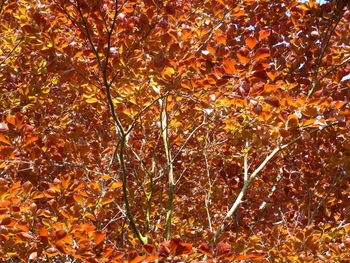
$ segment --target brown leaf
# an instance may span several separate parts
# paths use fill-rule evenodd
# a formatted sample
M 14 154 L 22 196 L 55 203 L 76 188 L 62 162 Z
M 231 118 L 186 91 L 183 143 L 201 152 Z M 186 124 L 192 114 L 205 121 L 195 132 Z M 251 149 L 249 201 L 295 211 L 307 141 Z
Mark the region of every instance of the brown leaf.
M 264 100 L 264 101 L 274 107 L 279 107 L 280 105 L 280 103 L 278 99 L 277 98 L 268 96 L 269 97 L 265 97 Z
M 35 237 L 26 232 L 21 232 L 17 234 L 22 240 L 34 240 L 35 238 Z
M 12 221 L 10 217 L 6 217 L 4 218 L 0 221 L 0 225 L 7 225 L 11 224 Z

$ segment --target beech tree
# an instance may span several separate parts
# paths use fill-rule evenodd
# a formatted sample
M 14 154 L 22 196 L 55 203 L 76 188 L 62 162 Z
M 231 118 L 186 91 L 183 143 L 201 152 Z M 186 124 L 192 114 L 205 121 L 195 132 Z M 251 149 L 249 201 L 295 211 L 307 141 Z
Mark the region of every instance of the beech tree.
M 350 46 L 349 1 L 341 0 L 318 2 L 314 0 L 305 1 L 195 0 L 164 1 L 156 0 L 0 0 L 0 175 L 0 259 L 4 262 L 226 262 L 257 259 L 263 262 L 339 262 L 350 258 L 349 186 L 350 112 L 349 102 Z

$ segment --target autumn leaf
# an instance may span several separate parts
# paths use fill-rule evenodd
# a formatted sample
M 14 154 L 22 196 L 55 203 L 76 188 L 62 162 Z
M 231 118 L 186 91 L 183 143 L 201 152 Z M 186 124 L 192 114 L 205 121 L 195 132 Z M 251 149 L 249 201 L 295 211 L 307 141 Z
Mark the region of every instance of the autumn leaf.
M 267 48 L 259 48 L 255 53 L 254 59 L 256 60 L 265 58 L 270 56 L 270 50 Z
M 1 135 L 0 136 L 0 142 L 2 142 L 6 144 L 11 146 L 12 144 L 5 136 Z
M 259 33 L 259 40 L 263 40 L 264 39 L 270 35 L 270 31 L 268 30 L 260 30 Z
M 240 63 L 247 64 L 249 62 L 249 58 L 238 53 L 237 52 L 237 56 Z
M 236 62 L 234 60 L 230 59 L 224 59 L 223 61 L 225 72 L 228 74 L 234 74 L 236 71 Z
M 95 244 L 95 246 L 99 246 L 104 240 L 106 236 L 106 234 L 104 232 L 100 231 L 94 231 L 93 236 Z
M 274 97 L 268 96 L 269 97 L 265 97 L 264 100 L 264 101 L 274 107 L 279 107 L 280 105 L 280 103 L 278 99 Z
M 254 37 L 250 37 L 246 39 L 245 42 L 249 49 L 252 49 L 250 50 L 254 49 L 255 45 L 256 47 L 257 41 Z

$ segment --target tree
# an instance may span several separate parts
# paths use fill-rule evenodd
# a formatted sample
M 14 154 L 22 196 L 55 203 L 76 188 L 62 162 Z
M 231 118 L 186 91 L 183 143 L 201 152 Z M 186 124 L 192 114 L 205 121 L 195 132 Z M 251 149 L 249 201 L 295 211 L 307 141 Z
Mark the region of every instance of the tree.
M 0 84 L 1 91 L 0 156 L 1 160 L 0 199 L 0 257 L 5 261 L 60 260 L 90 262 L 137 262 L 158 260 L 206 260 L 210 262 L 252 259 L 302 261 L 341 259 L 348 257 L 350 223 L 346 210 L 349 205 L 349 71 L 349 1 L 336 1 L 320 4 L 315 1 L 253 1 L 65 0 L 11 1 L 1 0 L 1 63 Z

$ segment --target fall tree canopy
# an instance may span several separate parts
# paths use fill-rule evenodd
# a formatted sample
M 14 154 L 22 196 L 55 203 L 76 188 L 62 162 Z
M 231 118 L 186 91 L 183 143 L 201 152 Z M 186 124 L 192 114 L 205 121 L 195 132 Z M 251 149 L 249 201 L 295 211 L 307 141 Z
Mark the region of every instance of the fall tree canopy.
M 239 0 L 0 0 L 0 262 L 238 262 L 242 260 L 265 262 L 345 262 L 350 259 L 350 131 L 350 23 L 350 3 L 346 0 L 321 1 Z

